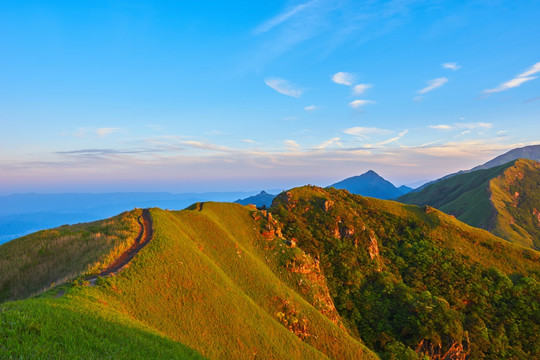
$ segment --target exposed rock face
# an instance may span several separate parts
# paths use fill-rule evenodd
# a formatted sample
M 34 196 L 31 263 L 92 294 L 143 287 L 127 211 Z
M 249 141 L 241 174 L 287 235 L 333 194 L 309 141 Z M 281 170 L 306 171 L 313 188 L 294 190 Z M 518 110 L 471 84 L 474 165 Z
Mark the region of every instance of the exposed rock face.
M 325 212 L 327 212 L 331 210 L 334 204 L 335 203 L 331 200 L 326 200 L 324 203 L 323 208 Z
M 344 328 L 340 320 L 340 317 L 335 307 L 334 303 L 327 286 L 326 279 L 321 270 L 319 261 L 302 252 L 302 254 L 297 256 L 289 262 L 286 266 L 290 272 L 304 275 L 308 281 L 302 281 L 299 285 L 304 293 L 313 292 L 313 300 L 312 304 L 323 314 L 331 320 L 335 324 L 342 328 Z
M 368 245 L 368 251 L 369 255 L 372 260 L 379 257 L 379 249 L 377 239 L 374 232 L 371 229 L 369 239 L 370 237 L 370 241 Z

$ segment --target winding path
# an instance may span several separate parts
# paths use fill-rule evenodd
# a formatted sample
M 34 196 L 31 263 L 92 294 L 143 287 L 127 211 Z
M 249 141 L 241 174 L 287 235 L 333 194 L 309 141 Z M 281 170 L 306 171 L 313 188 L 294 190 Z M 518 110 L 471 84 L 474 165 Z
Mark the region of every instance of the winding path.
M 138 221 L 141 227 L 140 231 L 132 246 L 104 270 L 99 274 L 88 279 L 90 284 L 94 285 L 98 277 L 103 277 L 111 274 L 115 274 L 122 270 L 137 254 L 140 250 L 150 242 L 153 236 L 153 227 L 152 218 L 149 209 L 143 209 L 140 217 L 139 215 Z

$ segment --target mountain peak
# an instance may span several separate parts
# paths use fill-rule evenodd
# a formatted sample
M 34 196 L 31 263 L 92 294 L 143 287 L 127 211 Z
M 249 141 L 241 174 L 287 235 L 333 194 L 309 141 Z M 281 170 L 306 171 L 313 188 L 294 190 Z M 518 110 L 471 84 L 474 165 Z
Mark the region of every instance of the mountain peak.
M 333 187 L 337 189 L 345 189 L 354 194 L 382 199 L 394 199 L 402 195 L 402 192 L 395 187 L 392 183 L 388 181 L 372 170 L 369 170 L 361 175 L 350 177 L 334 184 L 333 184 L 328 187 Z
M 372 170 L 368 170 L 368 171 L 361 175 L 359 176 L 369 176 L 382 178 L 381 176 L 374 171 Z

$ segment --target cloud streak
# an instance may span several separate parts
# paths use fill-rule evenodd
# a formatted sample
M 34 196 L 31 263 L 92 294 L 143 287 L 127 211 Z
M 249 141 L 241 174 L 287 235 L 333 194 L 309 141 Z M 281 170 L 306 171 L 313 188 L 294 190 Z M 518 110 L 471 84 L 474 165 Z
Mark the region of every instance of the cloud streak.
M 303 11 L 307 8 L 313 5 L 317 1 L 315 0 L 302 4 L 298 5 L 293 8 L 282 13 L 265 22 L 255 29 L 255 34 L 259 34 L 267 32 L 285 22 L 297 14 Z
M 482 91 L 487 94 L 497 93 L 521 86 L 524 83 L 533 80 L 537 78 L 537 76 L 531 76 L 540 72 L 540 62 L 537 62 L 525 71 L 512 79 L 505 82 L 494 88 Z
M 451 125 L 447 124 L 430 125 L 429 128 L 439 130 L 446 130 L 467 129 L 471 129 L 469 130 L 478 129 L 489 129 L 494 125 L 490 123 L 478 122 L 476 123 L 456 123 Z
M 417 90 L 417 94 L 424 94 L 432 91 L 442 86 L 446 83 L 448 82 L 448 78 L 442 77 L 440 78 L 432 79 L 427 82 L 427 86 L 418 91 Z
M 265 84 L 274 90 L 282 94 L 293 97 L 297 98 L 301 97 L 303 91 L 290 84 L 288 81 L 280 78 L 272 77 L 274 78 L 269 78 L 265 79 Z

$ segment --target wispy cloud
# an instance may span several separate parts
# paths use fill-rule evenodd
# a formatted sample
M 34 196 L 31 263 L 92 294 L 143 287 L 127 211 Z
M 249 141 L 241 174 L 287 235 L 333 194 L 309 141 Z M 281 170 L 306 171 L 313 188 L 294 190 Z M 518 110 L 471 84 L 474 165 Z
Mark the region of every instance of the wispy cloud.
M 366 139 L 375 134 L 386 134 L 390 133 L 390 130 L 373 127 L 353 127 L 346 129 L 342 132 L 349 135 L 355 136 L 361 139 Z
M 350 86 L 352 86 L 355 80 L 355 76 L 353 74 L 345 72 L 338 72 L 332 76 L 332 81 L 338 84 Z
M 363 94 L 366 90 L 370 89 L 373 86 L 370 84 L 358 84 L 354 86 L 353 89 L 354 94 L 359 95 Z
M 341 138 L 337 137 L 334 137 L 330 139 L 323 142 L 316 147 L 316 149 L 325 149 L 335 144 L 341 147 L 342 147 L 342 143 L 340 142 Z
M 360 99 L 356 99 L 358 100 L 354 100 L 348 104 L 353 108 L 358 109 L 366 105 L 372 104 L 376 103 L 374 101 L 370 100 Z
M 256 141 L 249 139 L 242 139 L 241 141 L 245 142 L 246 143 L 252 144 Z
M 75 136 L 80 138 L 84 138 L 97 136 L 101 138 L 105 137 L 113 133 L 118 132 L 122 130 L 121 128 L 113 127 L 94 128 L 90 127 L 80 127 L 72 134 Z
M 533 80 L 537 78 L 537 76 L 531 76 L 540 72 L 540 62 L 538 62 L 532 66 L 528 69 L 522 73 L 510 80 L 501 84 L 495 88 L 483 90 L 484 93 L 489 94 L 500 92 L 513 88 L 518 87 L 524 83 Z
M 309 112 L 317 110 L 319 107 L 315 105 L 310 105 L 305 107 L 304 106 L 304 110 Z
M 267 78 L 265 81 L 266 85 L 278 92 L 285 95 L 297 98 L 300 98 L 302 94 L 302 90 L 299 89 L 292 85 L 286 80 L 279 78 Z
M 223 152 L 230 152 L 234 149 L 229 148 L 229 147 L 217 145 L 211 143 L 207 143 L 199 141 L 189 140 L 191 141 L 180 141 L 181 144 L 190 147 L 203 150 L 207 150 Z
M 254 33 L 258 34 L 266 32 L 270 30 L 283 23 L 295 15 L 301 12 L 307 8 L 313 5 L 317 0 L 313 0 L 296 6 L 291 9 L 289 9 L 274 17 L 265 22 L 255 29 Z
M 444 69 L 452 70 L 455 71 L 461 68 L 462 67 L 455 62 L 448 62 L 441 64 L 441 66 Z
M 99 128 L 96 130 L 96 134 L 100 137 L 104 137 L 112 133 L 116 132 L 120 130 L 120 128 L 117 128 L 109 127 L 107 128 Z
M 428 127 L 434 129 L 439 130 L 446 130 L 467 129 L 489 129 L 494 125 L 490 123 L 479 122 L 475 123 L 456 123 L 451 125 L 449 124 L 445 124 L 431 125 Z
M 438 78 L 431 80 L 427 81 L 427 86 L 416 92 L 419 94 L 424 94 L 434 90 L 442 86 L 449 81 L 448 80 L 448 79 L 444 77 L 440 77 L 442 78 Z
M 380 146 L 395 142 L 396 142 L 399 140 L 408 133 L 408 129 L 406 129 L 402 131 L 395 137 L 393 137 L 389 139 L 375 144 L 376 146 Z
M 292 152 L 296 152 L 300 151 L 301 147 L 296 141 L 292 140 L 285 140 L 284 142 L 288 151 Z
M 433 129 L 442 130 L 451 130 L 452 128 L 452 126 L 450 125 L 440 124 L 438 125 L 430 125 L 429 127 Z

